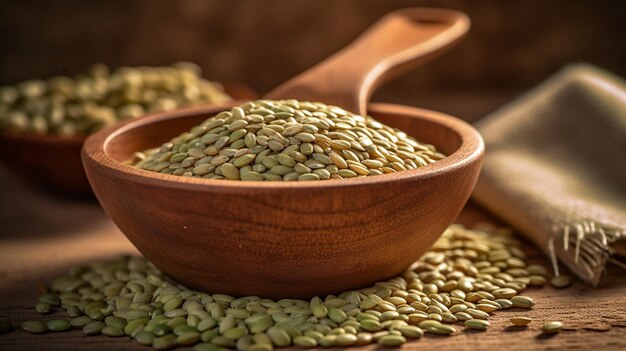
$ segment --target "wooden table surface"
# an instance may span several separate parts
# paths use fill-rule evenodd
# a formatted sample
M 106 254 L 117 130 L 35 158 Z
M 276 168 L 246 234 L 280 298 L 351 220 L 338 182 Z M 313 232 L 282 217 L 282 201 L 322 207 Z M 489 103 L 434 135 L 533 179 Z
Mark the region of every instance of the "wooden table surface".
M 8 317 L 15 325 L 27 319 L 43 320 L 64 316 L 61 312 L 47 316 L 38 315 L 33 308 L 38 295 L 37 286 L 44 285 L 76 264 L 97 258 L 103 258 L 122 253 L 138 253 L 93 200 L 65 200 L 35 191 L 0 165 L 0 316 Z M 458 332 L 449 337 L 426 335 L 420 340 L 403 345 L 404 350 L 496 350 L 500 349 L 515 350 L 612 350 L 626 350 L 626 273 L 612 268 L 601 286 L 594 290 L 577 283 L 567 289 L 559 290 L 549 287 L 528 290 L 525 294 L 534 298 L 537 305 L 530 311 L 513 309 L 495 313 L 489 321 L 493 324 L 487 332 L 465 332 L 462 327 L 457 327 Z M 40 335 L 33 335 L 17 330 L 0 336 L 0 350 L 17 350 L 34 349 L 59 350 L 151 350 L 124 337 L 115 339 L 102 336 L 84 336 L 80 330 Z M 564 331 L 556 336 L 543 337 L 538 330 L 542 321 L 557 320 L 564 322 Z M 509 317 L 522 315 L 530 316 L 535 320 L 528 329 L 518 330 L 507 328 Z M 471 223 L 488 217 L 484 212 L 470 205 L 459 218 L 459 222 Z M 528 246 L 528 252 L 532 260 L 540 262 L 544 259 L 536 249 Z M 377 348 L 369 345 L 366 349 Z

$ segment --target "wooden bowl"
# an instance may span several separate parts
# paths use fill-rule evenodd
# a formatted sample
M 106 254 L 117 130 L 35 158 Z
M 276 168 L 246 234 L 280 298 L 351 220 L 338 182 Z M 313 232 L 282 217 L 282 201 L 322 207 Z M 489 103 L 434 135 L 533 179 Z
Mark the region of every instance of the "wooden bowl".
M 370 104 L 369 113 L 383 122 L 401 129 L 422 141 L 432 143 L 449 156 L 435 163 L 419 169 L 372 177 L 311 182 L 250 182 L 186 178 L 146 171 L 124 164 L 134 152 L 158 145 L 202 122 L 207 116 L 229 107 L 197 108 L 166 113 L 108 128 L 89 137 L 83 147 L 82 158 L 90 183 L 103 208 L 138 249 L 158 267 L 181 283 L 207 292 L 270 297 L 308 297 L 363 287 L 371 283 L 400 273 L 425 252 L 456 217 L 467 200 L 477 180 L 484 151 L 482 139 L 475 129 L 461 120 L 433 111 L 388 104 Z
M 60 194 L 83 195 L 92 194 L 91 188 L 85 174 L 80 155 L 80 151 L 86 136 L 61 137 L 59 136 L 0 133 L 0 160 L 15 171 L 23 178 L 37 186 Z M 253 99 L 258 96 L 250 87 L 238 82 L 222 83 L 226 92 L 236 99 Z

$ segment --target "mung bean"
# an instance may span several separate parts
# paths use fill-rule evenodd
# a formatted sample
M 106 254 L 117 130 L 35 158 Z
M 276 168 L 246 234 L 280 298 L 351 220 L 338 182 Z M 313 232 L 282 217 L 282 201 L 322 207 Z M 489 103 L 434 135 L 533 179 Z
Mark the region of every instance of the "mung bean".
M 551 285 L 557 288 L 565 288 L 571 285 L 572 281 L 569 275 L 565 274 L 559 274 L 561 275 L 554 276 L 550 281 Z
M 512 317 L 510 320 L 511 323 L 516 326 L 525 326 L 529 324 L 532 320 L 531 318 L 527 317 Z
M 48 328 L 46 323 L 38 321 L 26 321 L 21 324 L 23 330 L 24 330 L 30 333 L 36 334 L 40 334 L 48 332 Z
M 541 328 L 542 333 L 547 334 L 556 334 L 560 332 L 562 327 L 562 323 L 557 321 L 553 321 L 551 322 L 545 323 Z

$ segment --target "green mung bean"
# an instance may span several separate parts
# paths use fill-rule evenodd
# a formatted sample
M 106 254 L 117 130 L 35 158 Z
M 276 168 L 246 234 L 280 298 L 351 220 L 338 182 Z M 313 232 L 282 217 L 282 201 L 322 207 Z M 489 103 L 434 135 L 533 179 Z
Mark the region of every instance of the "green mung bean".
M 173 334 L 167 334 L 162 336 L 154 338 L 152 345 L 153 348 L 157 350 L 164 350 L 172 348 L 176 343 L 176 336 Z
M 281 347 L 287 346 L 291 343 L 291 338 L 289 334 L 285 331 L 284 330 L 277 327 L 272 327 L 267 330 L 267 334 L 275 345 Z
M 39 301 L 48 304 L 52 306 L 59 306 L 61 305 L 61 301 L 58 295 L 57 295 L 53 293 L 44 293 L 46 294 L 42 294 L 39 298 Z
M 83 332 L 88 335 L 96 335 L 101 333 L 101 330 L 107 325 L 103 322 L 99 321 L 95 321 L 88 324 L 83 327 Z
M 49 331 L 53 331 L 55 332 L 68 330 L 72 328 L 70 321 L 66 320 L 51 320 L 46 323 L 46 325 Z
M 529 324 L 532 320 L 531 318 L 527 317 L 512 317 L 510 320 L 511 323 L 516 326 L 525 326 Z
M 124 329 L 127 323 L 124 319 L 118 317 L 112 316 L 107 316 L 104 320 L 105 324 L 108 326 L 120 329 Z
M 560 332 L 562 327 L 562 323 L 557 321 L 553 321 L 551 322 L 545 323 L 541 328 L 542 333 L 547 334 L 556 334 Z
M 400 331 L 404 337 L 413 339 L 417 339 L 423 336 L 423 330 L 416 326 L 412 326 L 409 325 L 405 326 L 400 326 L 395 329 Z
M 445 324 L 440 324 L 442 325 L 428 327 L 425 330 L 430 333 L 444 335 L 448 335 L 453 333 L 456 331 L 455 328 L 449 325 Z
M 137 331 L 145 326 L 148 321 L 147 319 L 134 319 L 136 320 L 132 320 L 127 323 L 126 324 L 124 328 L 124 333 L 127 335 L 131 335 L 131 336 Z
M 551 285 L 557 288 L 565 288 L 572 284 L 572 280 L 569 275 L 563 274 L 559 274 L 561 275 L 554 276 L 550 281 Z
M 200 342 L 200 335 L 198 332 L 190 331 L 191 332 L 186 332 L 177 336 L 176 339 L 176 343 L 180 345 L 191 345 L 196 344 L 199 340 Z
M 526 270 L 532 275 L 537 275 L 541 276 L 546 277 L 548 276 L 548 272 L 546 268 L 544 266 L 538 265 L 530 265 L 526 267 Z
M 51 313 L 53 311 L 51 305 L 45 302 L 39 302 L 35 305 L 35 309 L 38 313 L 45 314 Z
M 119 337 L 125 335 L 123 329 L 115 327 L 110 326 L 106 326 L 101 329 L 101 333 L 106 336 L 113 337 Z
M 330 347 L 337 346 L 337 335 L 335 335 L 329 334 L 331 335 L 326 335 L 321 339 L 317 342 L 323 347 Z
M 134 335 L 134 339 L 140 344 L 145 345 L 152 345 L 152 344 L 154 340 L 154 336 L 153 334 L 146 331 L 140 331 Z
M 407 342 L 406 338 L 400 335 L 385 335 L 378 339 L 378 344 L 382 346 L 389 347 L 397 347 Z
M 525 296 L 518 295 L 511 298 L 510 301 L 512 302 L 513 306 L 513 307 L 526 308 L 530 308 L 535 304 L 533 299 L 529 297 Z
M 489 327 L 490 323 L 488 321 L 479 319 L 472 319 L 464 322 L 465 327 L 469 328 L 470 329 L 481 330 L 485 330 Z
M 496 302 L 500 305 L 502 309 L 506 309 L 512 307 L 513 305 L 513 304 L 510 300 L 504 299 L 496 299 L 495 302 Z
M 37 321 L 26 321 L 21 324 L 22 329 L 30 333 L 36 334 L 40 334 L 45 333 L 49 331 L 47 324 L 43 322 Z
M 70 320 L 70 324 L 75 328 L 83 328 L 88 324 L 94 322 L 95 322 L 95 320 L 88 316 L 78 316 L 80 317 L 73 318 Z

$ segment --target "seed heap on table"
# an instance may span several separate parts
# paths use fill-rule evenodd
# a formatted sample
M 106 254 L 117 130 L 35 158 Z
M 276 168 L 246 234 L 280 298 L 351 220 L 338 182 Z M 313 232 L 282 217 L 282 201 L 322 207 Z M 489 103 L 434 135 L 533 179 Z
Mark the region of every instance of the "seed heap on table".
M 471 230 L 459 225 L 451 225 L 431 249 L 399 276 L 366 288 L 309 300 L 285 299 L 275 301 L 256 296 L 237 297 L 216 293 L 212 294 L 191 290 L 170 280 L 143 257 L 126 256 L 76 267 L 53 283 L 49 292 L 40 296 L 37 310 L 46 314 L 60 307 L 72 318 L 24 322 L 21 327 L 32 334 L 81 328 L 86 335 L 129 336 L 139 343 L 163 350 L 178 345 L 195 345 L 196 350 L 219 350 L 228 348 L 249 351 L 269 351 L 276 347 L 294 345 L 302 347 L 367 345 L 374 342 L 384 346 L 398 346 L 410 339 L 418 339 L 425 333 L 448 335 L 457 332 L 458 327 L 451 324 L 461 321 L 468 329 L 485 330 L 490 326 L 488 320 L 491 313 L 513 307 L 530 308 L 535 304 L 532 298 L 520 294 L 529 286 L 540 286 L 546 283 L 546 268 L 536 265 L 527 265 L 518 240 L 506 229 L 483 226 Z M 560 322 L 552 322 L 542 326 L 543 333 L 558 333 L 561 328 Z M 516 326 L 527 326 L 532 320 L 527 317 L 513 317 L 510 322 Z M 0 319 L 0 326 L 7 324 Z

